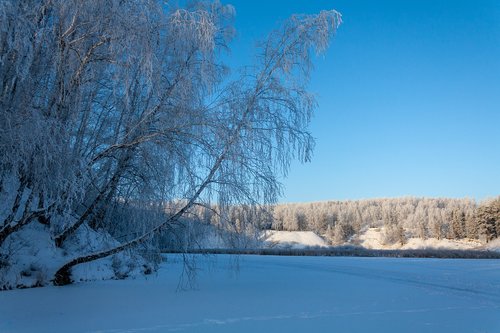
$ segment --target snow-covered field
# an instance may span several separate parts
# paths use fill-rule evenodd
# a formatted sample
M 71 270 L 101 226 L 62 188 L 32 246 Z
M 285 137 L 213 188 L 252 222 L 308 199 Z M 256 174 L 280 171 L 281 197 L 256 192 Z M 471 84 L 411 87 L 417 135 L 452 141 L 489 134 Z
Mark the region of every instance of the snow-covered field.
M 320 257 L 241 256 L 239 260 L 239 270 L 235 271 L 232 257 L 222 256 L 198 257 L 198 286 L 196 290 L 176 291 L 182 266 L 178 257 L 169 257 L 157 275 L 133 280 L 92 282 L 63 287 L 51 287 L 0 292 L 0 333 L 40 332 L 63 333 L 80 332 L 108 333 L 135 332 L 385 332 L 491 332 L 500 332 L 500 260 L 456 260 Z

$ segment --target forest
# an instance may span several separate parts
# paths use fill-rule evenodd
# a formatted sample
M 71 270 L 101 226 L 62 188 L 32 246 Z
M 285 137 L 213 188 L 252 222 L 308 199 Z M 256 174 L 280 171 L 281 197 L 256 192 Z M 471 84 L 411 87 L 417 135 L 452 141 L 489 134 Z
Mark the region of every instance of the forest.
M 361 200 L 355 201 L 337 201 L 299 204 L 287 204 L 279 205 L 274 208 L 273 221 L 270 228 L 277 230 L 311 230 L 328 237 L 335 243 L 343 243 L 363 229 L 374 227 L 385 227 L 385 240 L 387 244 L 399 243 L 404 244 L 407 238 L 414 237 L 424 239 L 429 238 L 444 239 L 478 239 L 485 242 L 491 241 L 499 236 L 500 228 L 500 199 L 487 200 L 479 205 L 472 199 L 418 198 L 407 198 Z
M 471 199 L 429 198 L 404 197 L 398 198 L 315 202 L 307 203 L 281 203 L 271 206 L 254 207 L 246 205 L 231 206 L 226 217 L 231 221 L 231 228 L 224 228 L 220 222 L 221 218 L 216 206 L 207 209 L 202 207 L 198 208 L 184 223 L 190 226 L 177 234 L 184 238 L 159 237 L 160 248 L 167 249 L 184 248 L 194 250 L 214 246 L 241 249 L 249 249 L 262 246 L 263 232 L 270 230 L 283 231 L 311 231 L 327 240 L 330 245 L 352 244 L 352 240 L 370 228 L 382 230 L 382 245 L 397 245 L 402 246 L 411 238 L 422 239 L 475 240 L 484 244 L 500 237 L 500 198 L 491 199 L 478 203 Z M 210 242 L 210 238 L 217 237 L 215 230 L 225 230 L 221 235 L 223 245 Z

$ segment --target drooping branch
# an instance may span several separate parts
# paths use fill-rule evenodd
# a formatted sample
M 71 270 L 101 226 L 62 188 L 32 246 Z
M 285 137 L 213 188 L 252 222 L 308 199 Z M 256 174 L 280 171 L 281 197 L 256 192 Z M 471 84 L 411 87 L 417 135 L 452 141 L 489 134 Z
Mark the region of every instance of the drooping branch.
M 71 278 L 70 269 L 77 265 L 101 259 L 120 252 L 133 247 L 147 240 L 162 229 L 178 221 L 196 202 L 204 190 L 210 183 L 220 166 L 224 160 L 227 149 L 218 158 L 204 181 L 186 204 L 173 215 L 159 225 L 138 237 L 132 240 L 108 250 L 98 252 L 88 255 L 76 258 L 62 266 L 54 275 L 54 285 L 60 286 L 70 284 L 71 282 Z

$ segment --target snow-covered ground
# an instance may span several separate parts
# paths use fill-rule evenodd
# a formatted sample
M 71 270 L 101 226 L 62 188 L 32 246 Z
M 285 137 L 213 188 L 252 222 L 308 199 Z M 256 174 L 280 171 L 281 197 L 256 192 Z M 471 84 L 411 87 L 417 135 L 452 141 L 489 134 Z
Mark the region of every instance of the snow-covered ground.
M 383 258 L 301 257 L 240 256 L 239 271 L 234 271 L 234 260 L 227 256 L 198 257 L 198 289 L 188 291 L 176 291 L 182 266 L 177 257 L 171 257 L 161 268 L 157 275 L 133 280 L 89 282 L 65 287 L 50 287 L 0 292 L 0 333 L 44 332 L 132 333 L 139 332 L 399 332 L 491 332 L 500 332 L 500 261 L 492 260 L 395 259 Z
M 483 249 L 483 244 L 476 240 L 458 240 L 442 239 L 430 238 L 426 239 L 416 238 L 409 238 L 403 246 L 398 243 L 388 245 L 384 243 L 384 227 L 378 228 L 368 228 L 355 239 L 356 244 L 368 249 L 401 249 L 405 250 L 414 249 L 436 249 L 459 250 Z
M 325 240 L 313 232 L 311 231 L 278 231 L 270 230 L 265 232 L 264 233 L 264 247 L 270 247 L 287 248 L 300 249 L 310 247 L 327 247 L 328 245 Z
M 10 254 L 9 263 L 0 262 L 0 290 L 7 289 L 31 287 L 50 284 L 57 269 L 78 255 L 88 254 L 103 249 L 109 248 L 119 243 L 108 234 L 99 233 L 84 225 L 78 229 L 71 241 L 62 248 L 57 248 L 47 227 L 39 224 L 32 223 L 10 237 L 8 242 L 4 243 L 5 252 Z M 146 260 L 135 253 L 125 251 L 115 255 L 92 262 L 76 266 L 73 270 L 73 279 L 80 281 L 111 279 L 117 276 L 128 276 L 141 275 L 144 270 L 153 267 Z
M 500 238 L 498 238 L 484 245 L 483 248 L 487 250 L 493 251 L 500 252 Z
M 469 240 L 465 239 L 461 240 L 440 239 L 430 238 L 426 239 L 414 238 L 409 238 L 402 247 L 399 243 L 391 244 L 384 244 L 384 226 L 377 228 L 369 228 L 363 231 L 352 239 L 348 244 L 359 246 L 369 249 L 400 249 L 404 250 L 425 249 L 464 250 L 485 250 L 500 251 L 500 239 L 484 244 L 476 240 Z M 269 230 L 264 232 L 262 239 L 264 240 L 263 247 L 284 248 L 299 249 L 311 247 L 328 247 L 329 245 L 326 240 L 315 233 L 311 231 L 277 231 Z

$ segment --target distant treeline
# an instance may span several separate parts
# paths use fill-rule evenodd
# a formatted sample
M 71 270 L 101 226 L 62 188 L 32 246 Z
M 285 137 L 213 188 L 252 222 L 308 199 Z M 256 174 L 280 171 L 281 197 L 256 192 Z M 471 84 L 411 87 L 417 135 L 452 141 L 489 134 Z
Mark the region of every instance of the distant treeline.
M 444 239 L 478 239 L 486 242 L 498 237 L 500 233 L 500 198 L 487 201 L 478 205 L 473 199 L 423 198 L 406 197 L 404 198 L 361 200 L 287 204 L 281 204 L 274 207 L 271 229 L 292 231 L 299 230 L 310 230 L 326 236 L 334 243 L 342 243 L 348 240 L 354 235 L 370 227 L 384 227 L 384 240 L 388 245 L 398 242 L 402 244 L 409 238 L 414 237 L 424 239 L 429 238 Z
M 163 236 L 162 248 L 184 248 L 188 238 L 200 240 L 212 230 L 223 231 L 224 243 L 228 244 L 228 248 L 255 248 L 262 230 L 297 231 L 312 231 L 324 237 L 333 245 L 347 244 L 369 228 L 379 228 L 383 232 L 382 240 L 386 245 L 397 244 L 403 245 L 410 238 L 419 238 L 452 239 L 456 240 L 469 239 L 488 242 L 500 236 L 500 197 L 479 203 L 471 199 L 427 198 L 404 197 L 400 198 L 280 204 L 273 206 L 259 207 L 241 205 L 233 206 L 222 214 L 217 207 L 197 207 L 191 211 L 188 232 L 182 236 L 185 240 L 173 246 L 172 239 L 168 242 Z M 179 233 L 174 233 L 178 240 Z

